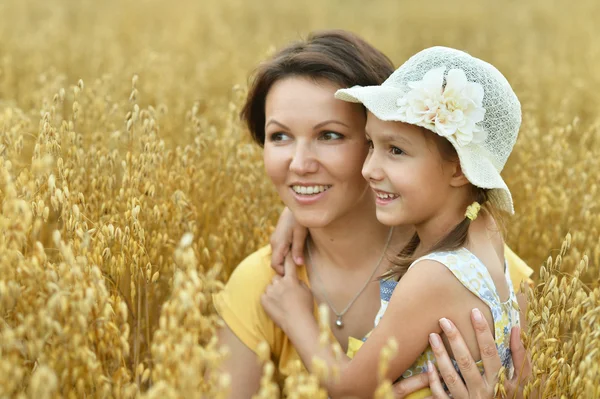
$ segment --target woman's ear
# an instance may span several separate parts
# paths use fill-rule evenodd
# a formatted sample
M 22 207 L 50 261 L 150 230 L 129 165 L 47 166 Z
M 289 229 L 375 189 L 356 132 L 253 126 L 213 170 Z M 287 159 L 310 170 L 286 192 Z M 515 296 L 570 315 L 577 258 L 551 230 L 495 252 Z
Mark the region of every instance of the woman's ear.
M 452 174 L 450 180 L 450 185 L 457 188 L 471 183 L 464 174 L 461 167 L 460 162 L 456 161 L 457 162 L 452 162 L 452 171 L 451 169 Z

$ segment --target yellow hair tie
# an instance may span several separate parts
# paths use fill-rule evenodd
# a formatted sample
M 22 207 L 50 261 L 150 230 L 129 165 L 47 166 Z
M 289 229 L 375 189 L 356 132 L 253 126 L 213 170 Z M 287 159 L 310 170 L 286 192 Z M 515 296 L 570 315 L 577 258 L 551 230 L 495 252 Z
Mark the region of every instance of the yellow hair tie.
M 473 202 L 472 204 L 468 206 L 466 211 L 465 213 L 465 217 L 466 217 L 472 221 L 476 219 L 481 208 L 481 205 L 477 202 Z

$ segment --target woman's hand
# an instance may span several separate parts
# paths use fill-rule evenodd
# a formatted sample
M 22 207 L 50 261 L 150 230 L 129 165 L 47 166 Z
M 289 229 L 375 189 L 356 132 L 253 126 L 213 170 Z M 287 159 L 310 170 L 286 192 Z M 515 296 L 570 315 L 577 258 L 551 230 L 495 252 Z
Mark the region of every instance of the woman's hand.
M 430 341 L 441 375 L 453 398 L 457 399 L 468 398 L 493 398 L 497 377 L 501 367 L 501 361 L 491 332 L 487 323 L 478 309 L 474 309 L 471 316 L 471 320 L 476 334 L 485 371 L 484 377 L 480 374 L 467 346 L 455 325 L 451 322 L 449 323 L 450 329 L 446 328 L 440 323 L 447 337 L 464 379 L 466 386 L 458 375 L 438 334 L 431 334 Z M 512 380 L 507 380 L 504 386 L 509 398 L 522 398 L 524 384 L 531 373 L 531 366 L 525 350 L 520 339 L 520 327 L 513 327 L 511 334 L 511 349 L 515 372 Z M 428 372 L 430 387 L 434 398 L 450 398 L 444 390 L 437 372 L 434 366 L 430 364 Z
M 286 257 L 290 252 L 295 263 L 298 265 L 304 264 L 303 255 L 305 241 L 308 233 L 308 229 L 298 224 L 295 219 L 291 211 L 286 206 L 281 214 L 274 232 L 271 236 L 270 242 L 272 250 L 271 263 L 272 268 L 280 275 L 284 275 L 284 261 Z
M 284 276 L 275 275 L 272 280 L 271 284 L 267 287 L 261 298 L 261 304 L 268 315 L 286 334 L 289 338 L 295 332 L 297 326 L 302 326 L 307 317 L 314 319 L 313 311 L 314 307 L 313 297 L 312 293 L 305 283 L 299 280 L 297 276 L 297 267 L 289 255 L 285 258 L 284 267 Z
M 511 350 L 514 367 L 514 373 L 513 378 L 505 383 L 504 385 L 506 392 L 508 398 L 522 399 L 524 387 L 529 380 L 532 374 L 532 368 L 530 359 L 528 354 L 524 347 L 520 337 L 521 328 L 517 326 L 512 328 L 511 333 Z M 536 395 L 537 391 L 533 389 L 531 397 Z
M 393 394 L 395 399 L 403 399 L 407 398 L 412 394 L 429 387 L 430 383 L 429 377 L 427 373 L 422 373 L 407 378 L 403 378 L 392 386 Z

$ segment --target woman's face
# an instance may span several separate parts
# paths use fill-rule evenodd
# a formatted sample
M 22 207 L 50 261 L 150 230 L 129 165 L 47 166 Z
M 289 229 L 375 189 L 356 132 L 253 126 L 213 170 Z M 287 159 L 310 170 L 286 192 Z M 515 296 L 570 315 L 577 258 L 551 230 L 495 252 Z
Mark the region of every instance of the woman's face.
M 434 218 L 442 210 L 447 202 L 455 193 L 458 180 L 465 180 L 455 176 L 456 172 L 460 170 L 457 162 L 451 162 L 443 159 L 433 138 L 426 136 L 431 133 L 413 125 L 399 122 L 381 121 L 369 112 L 366 128 L 367 138 L 370 150 L 362 170 L 364 178 L 368 180 L 372 189 L 376 195 L 376 207 L 377 217 L 380 222 L 387 225 L 417 225 L 428 219 Z
M 265 129 L 264 160 L 266 171 L 276 187 L 281 198 L 301 225 L 312 228 L 324 227 L 356 209 L 359 205 L 373 201 L 369 186 L 360 173 L 368 151 L 364 130 L 366 119 L 362 106 L 335 99 L 334 94 L 339 87 L 325 80 L 316 81 L 301 77 L 290 77 L 278 81 L 272 86 L 266 98 L 265 111 Z

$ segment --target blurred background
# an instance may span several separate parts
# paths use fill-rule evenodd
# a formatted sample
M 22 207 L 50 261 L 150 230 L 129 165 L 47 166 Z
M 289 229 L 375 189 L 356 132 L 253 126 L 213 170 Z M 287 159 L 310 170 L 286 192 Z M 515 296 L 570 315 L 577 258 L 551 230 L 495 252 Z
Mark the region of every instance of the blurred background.
M 95 138 L 119 149 L 123 144 L 108 138 L 112 130 L 122 129 L 134 74 L 138 76 L 136 103 L 141 107 L 164 107 L 169 115 L 160 118 L 160 139 L 172 145 L 186 145 L 200 133 L 188 127 L 186 115 L 193 107 L 204 124 L 200 136 L 205 136 L 210 128 L 222 129 L 227 119 L 221 115 L 236 98 L 233 87 L 243 91 L 256 65 L 279 47 L 319 29 L 340 28 L 355 31 L 384 52 L 398 65 L 417 51 L 436 44 L 459 48 L 494 64 L 508 79 L 522 101 L 524 120 L 516 150 L 504 172 L 516 198 L 517 217 L 510 222 L 508 241 L 531 265 L 539 266 L 552 248 L 556 248 L 566 233 L 573 229 L 575 241 L 583 240 L 598 261 L 598 218 L 599 204 L 597 198 L 599 143 L 594 130 L 597 122 L 600 45 L 595 17 L 600 9 L 598 1 L 567 2 L 559 0 L 543 1 L 431 1 L 424 4 L 399 1 L 333 1 L 275 2 L 227 0 L 180 1 L 168 2 L 153 0 L 123 1 L 4 1 L 0 5 L 3 22 L 0 26 L 0 98 L 4 108 L 13 106 L 28 114 L 39 115 L 61 88 L 68 89 L 82 79 L 97 95 L 93 101 L 109 109 L 100 126 L 88 111 L 82 127 L 83 140 Z M 575 233 L 582 230 L 590 232 L 589 241 Z M 73 111 L 64 105 L 62 112 Z
M 253 68 L 278 48 L 315 30 L 337 28 L 354 31 L 387 54 L 397 66 L 422 48 L 437 45 L 455 47 L 494 64 L 508 79 L 522 102 L 523 122 L 517 145 L 503 173 L 515 199 L 516 215 L 507 221 L 506 241 L 535 271 L 537 288 L 531 291 L 532 339 L 542 331 L 551 342 L 533 341 L 541 374 L 552 375 L 571 397 L 597 393 L 599 337 L 590 326 L 598 322 L 600 251 L 600 135 L 599 128 L 600 2 L 595 0 L 409 1 L 308 0 L 304 2 L 220 0 L 103 0 L 4 0 L 0 2 L 0 212 L 0 318 L 0 396 L 47 397 L 92 394 L 101 397 L 148 395 L 221 395 L 228 383 L 225 377 L 200 382 L 198 375 L 218 362 L 221 354 L 212 341 L 216 322 L 210 298 L 241 259 L 266 243 L 282 206 L 263 173 L 261 150 L 252 144 L 237 115 Z

